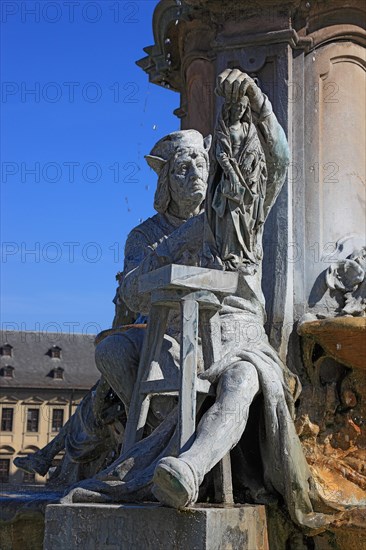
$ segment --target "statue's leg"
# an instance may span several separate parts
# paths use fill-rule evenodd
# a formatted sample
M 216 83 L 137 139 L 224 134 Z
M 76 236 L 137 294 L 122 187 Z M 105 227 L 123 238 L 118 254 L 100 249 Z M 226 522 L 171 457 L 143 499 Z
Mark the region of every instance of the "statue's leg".
M 133 328 L 121 334 L 114 334 L 101 341 L 96 348 L 96 365 L 111 387 L 128 409 L 136 380 L 143 341 L 146 331 L 142 329 Z M 177 379 L 179 371 L 179 344 L 173 339 L 168 336 L 164 336 L 159 364 L 165 379 Z M 151 405 L 156 419 L 152 423 L 155 427 L 158 419 L 159 423 L 170 411 L 175 403 L 175 399 L 170 397 L 158 398 L 153 397 Z M 167 404 L 162 403 L 163 398 Z
M 104 339 L 97 345 L 95 355 L 96 364 L 98 369 L 108 382 L 111 387 L 125 405 L 129 405 L 136 377 L 144 333 L 143 329 L 131 329 L 125 333 L 111 335 Z
M 242 361 L 238 363 L 221 377 L 217 389 L 216 401 L 203 417 L 197 428 L 195 440 L 190 449 L 179 456 L 190 462 L 196 471 L 201 482 L 204 476 L 238 443 L 244 431 L 248 418 L 250 405 L 260 389 L 258 375 L 254 366 L 250 363 Z
M 65 438 L 70 427 L 70 419 L 61 429 L 57 436 L 50 441 L 45 447 L 35 452 L 23 457 L 15 457 L 14 462 L 15 466 L 20 469 L 30 473 L 36 473 L 42 476 L 45 476 L 52 464 L 53 459 L 60 451 L 64 449 Z
M 14 459 L 14 464 L 21 469 L 31 473 L 35 472 L 43 476 L 47 473 L 52 464 L 54 457 L 64 449 L 69 438 L 75 438 L 80 431 L 84 445 L 87 449 L 89 439 L 92 445 L 96 446 L 96 437 L 95 414 L 92 414 L 90 409 L 97 409 L 95 402 L 98 399 L 100 407 L 109 386 L 101 379 L 84 397 L 75 412 L 64 425 L 59 432 L 46 446 L 39 450 L 24 457 L 18 457 Z M 86 422 L 89 432 L 86 432 Z M 78 420 L 83 416 L 83 421 Z
M 154 494 L 162 503 L 175 507 L 183 507 L 196 502 L 199 487 L 206 473 L 210 471 L 239 441 L 245 429 L 249 413 L 249 408 L 254 398 L 260 390 L 258 375 L 254 366 L 250 363 L 242 361 L 238 363 L 221 376 L 217 389 L 217 395 L 215 403 L 203 416 L 197 428 L 195 440 L 190 449 L 182 454 L 177 458 L 171 457 L 164 458 L 159 462 L 154 475 Z

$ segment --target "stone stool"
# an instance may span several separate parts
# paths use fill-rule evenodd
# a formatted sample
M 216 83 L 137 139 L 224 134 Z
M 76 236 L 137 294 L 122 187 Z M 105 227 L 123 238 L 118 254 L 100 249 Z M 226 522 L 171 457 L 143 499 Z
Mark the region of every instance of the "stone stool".
M 210 382 L 197 378 L 198 327 L 200 326 L 204 364 L 206 370 L 221 357 L 221 335 L 219 313 L 223 297 L 236 291 L 238 278 L 236 273 L 189 266 L 176 265 L 172 264 L 153 271 L 140 278 L 139 292 L 151 292 L 151 306 L 146 335 L 139 365 L 137 378 L 131 401 L 125 433 L 123 452 L 129 449 L 142 438 L 152 395 L 178 395 L 178 431 L 180 452 L 187 450 L 194 440 L 197 410 L 203 401 L 201 396 L 197 402 L 197 394 L 205 395 L 209 394 L 214 395 L 214 390 Z M 180 309 L 181 336 L 180 353 L 180 383 L 165 380 L 158 363 L 169 314 L 172 309 Z M 215 493 L 217 502 L 233 503 L 230 458 L 229 454 L 222 459 L 215 472 Z

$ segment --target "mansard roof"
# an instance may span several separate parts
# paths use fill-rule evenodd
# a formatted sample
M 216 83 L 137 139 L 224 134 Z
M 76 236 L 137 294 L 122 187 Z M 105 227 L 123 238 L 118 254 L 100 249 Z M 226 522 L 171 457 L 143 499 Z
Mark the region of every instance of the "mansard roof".
M 0 356 L 0 369 L 4 367 L 13 367 L 13 377 L 0 376 L 0 384 L 3 389 L 8 388 L 86 389 L 91 388 L 100 377 L 99 373 L 95 365 L 94 354 L 94 335 L 24 331 L 0 331 L 0 347 L 6 343 L 12 346 L 12 356 Z M 55 346 L 62 350 L 60 358 L 52 357 L 49 351 Z M 53 378 L 53 371 L 58 368 L 63 368 L 63 379 Z

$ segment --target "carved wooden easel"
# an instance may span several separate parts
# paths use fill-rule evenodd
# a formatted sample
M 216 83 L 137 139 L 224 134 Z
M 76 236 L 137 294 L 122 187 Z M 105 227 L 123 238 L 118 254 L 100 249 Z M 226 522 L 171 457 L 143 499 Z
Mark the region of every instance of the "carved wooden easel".
M 151 292 L 151 309 L 135 386 L 131 401 L 125 434 L 123 452 L 127 451 L 142 438 L 152 396 L 157 394 L 178 395 L 178 431 L 180 452 L 187 450 L 193 442 L 196 428 L 197 394 L 205 395 L 209 394 L 214 395 L 214 390 L 210 383 L 197 377 L 198 329 L 200 325 L 204 366 L 206 370 L 221 357 L 221 335 L 219 313 L 222 298 L 237 291 L 237 273 L 171 264 L 144 275 L 140 282 L 140 292 Z M 170 310 L 180 308 L 181 317 L 180 377 L 179 384 L 164 379 L 159 366 L 159 359 Z M 217 502 L 233 503 L 230 457 L 229 452 L 221 461 L 215 471 L 215 496 Z

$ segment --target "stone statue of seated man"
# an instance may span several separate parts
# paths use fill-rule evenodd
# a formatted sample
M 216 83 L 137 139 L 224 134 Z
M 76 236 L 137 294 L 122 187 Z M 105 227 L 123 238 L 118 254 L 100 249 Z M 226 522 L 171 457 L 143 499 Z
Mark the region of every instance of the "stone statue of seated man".
M 160 173 L 154 204 L 158 214 L 147 220 L 131 232 L 126 242 L 124 271 L 119 278 L 121 282 L 117 299 L 116 328 L 127 316 L 120 311 L 129 307 L 133 311 L 127 322 L 135 319 L 136 327 L 109 337 L 98 345 L 96 351 L 96 362 L 103 375 L 106 358 L 104 350 L 108 349 L 107 358 L 115 362 L 112 370 L 108 369 L 108 381 L 102 376 L 100 381 L 85 397 L 74 414 L 61 431 L 46 447 L 35 453 L 15 459 L 15 464 L 26 471 L 45 475 L 49 470 L 56 455 L 65 449 L 66 455 L 50 481 L 59 485 L 69 485 L 94 475 L 104 466 L 109 454 L 114 454 L 120 445 L 116 433 L 122 420 L 117 413 L 112 418 L 113 422 L 105 422 L 104 419 L 115 403 L 117 395 L 128 409 L 134 385 L 145 331 L 141 326 L 145 320 L 143 313 L 149 313 L 148 296 L 138 296 L 138 276 L 168 262 L 174 257 L 176 262 L 188 261 L 191 253 L 196 253 L 202 247 L 203 221 L 202 205 L 206 194 L 208 174 L 208 152 L 211 142 L 211 136 L 204 140 L 201 134 L 193 130 L 173 133 L 159 141 L 147 159 L 151 167 Z M 166 376 L 176 376 L 179 363 L 178 327 L 172 318 L 162 349 L 162 362 Z M 176 403 L 154 398 L 148 420 L 149 428 L 155 428 Z M 178 145 L 182 153 L 175 163 L 175 174 L 169 175 L 174 163 L 164 163 L 160 155 L 169 156 L 169 151 L 174 151 Z M 181 225 L 188 221 L 182 232 Z
M 220 313 L 223 357 L 200 376 L 215 384 L 216 396 L 199 420 L 194 441 L 188 450 L 179 454 L 176 441 L 174 401 L 160 399 L 152 408 L 152 415 L 160 423 L 150 436 L 142 440 L 94 478 L 74 488 L 66 498 L 73 501 L 125 501 L 151 499 L 152 495 L 165 505 L 181 508 L 196 503 L 203 479 L 230 450 L 235 449 L 238 460 L 235 474 L 254 502 L 262 502 L 271 494 L 284 499 L 292 519 L 301 526 L 318 527 L 326 522 L 326 515 L 313 511 L 319 500 L 293 424 L 293 405 L 299 390 L 298 380 L 283 364 L 269 343 L 264 331 L 265 310 L 261 281 L 262 239 L 264 223 L 284 183 L 289 158 L 286 138 L 267 98 L 251 78 L 237 70 L 227 70 L 219 76 L 217 91 L 225 100 L 224 111 L 215 133 L 204 216 L 202 210 L 209 175 L 208 139 L 193 130 L 174 132 L 158 142 L 146 159 L 159 176 L 154 205 L 159 214 L 144 222 L 130 233 L 126 243 L 124 272 L 120 289 L 120 296 L 130 309 L 146 317 L 149 313 L 149 294 L 139 294 L 139 277 L 164 265 L 175 263 L 238 270 L 239 282 L 236 294 L 225 298 Z M 123 334 L 115 334 L 103 340 L 96 348 L 96 362 L 101 373 L 128 409 L 136 377 L 145 331 L 133 328 Z M 159 363 L 165 377 L 176 377 L 179 367 L 179 334 L 176 317 L 170 316 Z M 234 112 L 236 104 L 242 130 L 233 137 L 232 122 L 228 128 L 226 112 Z M 248 341 L 248 326 L 256 329 L 257 338 Z M 253 455 L 257 453 L 260 462 L 253 466 Z M 226 239 L 225 225 L 230 225 Z M 245 154 L 252 156 L 249 164 Z M 257 466 L 256 476 L 251 476 Z
M 237 270 L 240 276 L 237 292 L 224 298 L 220 316 L 223 357 L 200 375 L 215 384 L 216 397 L 206 405 L 198 423 L 193 444 L 180 455 L 177 446 L 175 404 L 174 398 L 153 398 L 148 423 L 154 431 L 90 480 L 78 483 L 65 498 L 70 501 L 124 502 L 156 498 L 163 504 L 179 508 L 195 503 L 205 477 L 228 452 L 233 450 L 234 476 L 243 491 L 236 494 L 238 501 L 267 502 L 270 494 L 285 501 L 292 520 L 302 526 L 319 527 L 327 521 L 325 515 L 315 511 L 319 501 L 293 422 L 294 403 L 299 391 L 298 379 L 287 369 L 269 343 L 264 331 L 265 307 L 261 284 L 262 239 L 264 224 L 285 180 L 289 156 L 286 138 L 268 99 L 250 77 L 234 68 L 219 75 L 217 91 L 226 101 L 216 129 L 209 163 L 210 138 L 205 138 L 196 130 L 185 130 L 172 133 L 159 141 L 145 159 L 158 175 L 154 206 L 158 213 L 131 231 L 126 243 L 124 272 L 119 290 L 121 300 L 138 315 L 137 322 L 141 323 L 149 315 L 150 295 L 139 293 L 139 277 L 162 266 L 174 263 Z M 134 327 L 122 333 L 112 334 L 97 344 L 96 363 L 104 379 L 124 404 L 128 412 L 145 334 L 145 329 Z M 176 316 L 171 313 L 159 361 L 164 377 L 176 377 L 179 371 L 179 327 Z M 256 338 L 248 338 L 248 328 L 254 329 Z

